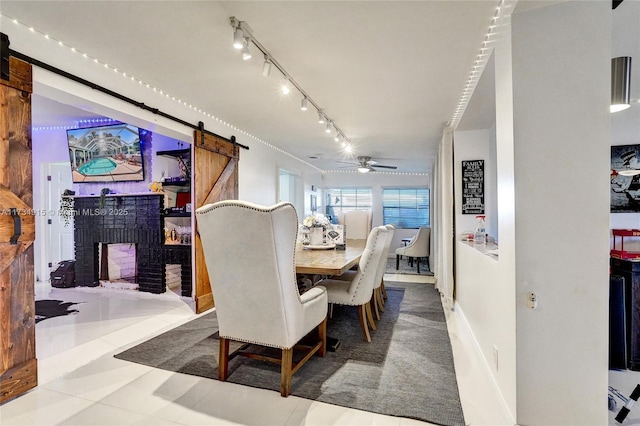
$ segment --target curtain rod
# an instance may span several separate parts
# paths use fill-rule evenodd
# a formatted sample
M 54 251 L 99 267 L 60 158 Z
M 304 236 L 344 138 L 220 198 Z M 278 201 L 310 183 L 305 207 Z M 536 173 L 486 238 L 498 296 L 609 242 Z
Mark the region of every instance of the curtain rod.
M 152 112 L 152 113 L 176 122 L 188 127 L 219 138 L 232 143 L 244 149 L 249 150 L 248 146 L 236 142 L 236 137 L 232 135 L 230 139 L 219 135 L 205 129 L 200 124 L 196 125 L 164 112 L 116 92 L 94 83 L 63 70 L 13 50 L 9 48 L 9 55 L 36 66 L 52 72 L 106 94 L 136 106 L 144 110 Z

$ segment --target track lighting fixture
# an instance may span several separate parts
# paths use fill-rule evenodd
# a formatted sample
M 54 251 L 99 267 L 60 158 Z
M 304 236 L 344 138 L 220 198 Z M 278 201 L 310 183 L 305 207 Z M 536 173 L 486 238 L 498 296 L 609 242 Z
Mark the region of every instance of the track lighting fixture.
M 325 114 L 319 106 L 295 81 L 278 62 L 254 36 L 253 32 L 247 22 L 238 20 L 235 16 L 229 17 L 234 33 L 234 48 L 241 50 L 243 60 L 248 60 L 252 57 L 248 47 L 251 42 L 264 56 L 264 61 L 262 69 L 262 75 L 266 77 L 270 77 L 271 68 L 274 67 L 283 75 L 284 81 L 281 87 L 282 94 L 289 94 L 292 88 L 296 88 L 302 96 L 300 110 L 307 111 L 310 103 L 318 112 L 318 123 L 325 124 L 325 133 L 331 133 L 334 129 L 336 133 L 334 139 L 338 142 L 342 142 L 342 145 L 346 152 L 351 152 L 351 146 L 345 141 L 348 141 L 338 126 L 331 120 Z
M 241 51 L 242 55 L 242 59 L 246 61 L 247 60 L 251 59 L 252 55 L 250 51 L 249 50 L 249 45 L 250 39 L 249 37 L 245 37 L 244 45 L 243 46 Z
M 269 77 L 271 70 L 272 64 L 268 57 L 268 56 L 265 55 L 265 59 L 262 70 L 262 75 L 266 77 Z

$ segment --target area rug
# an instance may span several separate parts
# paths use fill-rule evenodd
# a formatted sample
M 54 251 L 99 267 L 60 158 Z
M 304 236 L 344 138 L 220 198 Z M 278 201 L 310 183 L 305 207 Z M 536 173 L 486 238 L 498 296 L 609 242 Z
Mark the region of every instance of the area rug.
M 78 304 L 73 302 L 65 302 L 61 300 L 45 300 L 35 300 L 35 319 L 36 323 L 50 318 L 78 313 L 80 311 L 73 309 L 68 309 L 73 305 Z
M 389 415 L 416 419 L 442 425 L 464 425 L 448 332 L 439 294 L 431 284 L 386 282 L 388 298 L 381 319 L 377 324 L 377 331 L 372 331 L 372 343 L 366 343 L 361 332 L 355 307 L 336 306 L 327 326 L 327 336 L 339 339 L 340 343 L 335 352 L 327 352 L 325 357 L 315 357 L 308 362 L 292 377 L 292 395 L 336 405 Z M 218 338 L 216 313 L 212 312 L 118 354 L 117 358 L 167 370 L 217 379 Z M 236 356 L 229 364 L 229 382 L 279 391 L 280 378 L 279 365 Z
M 399 269 L 396 269 L 396 260 L 395 256 L 388 258 L 385 272 L 388 274 L 413 275 L 428 276 L 434 276 L 433 272 L 431 272 L 427 266 L 426 260 L 422 259 L 420 262 L 420 274 L 418 274 L 416 264 L 415 265 L 416 260 L 414 258 L 414 263 L 412 267 L 406 258 L 401 259 L 399 263 Z

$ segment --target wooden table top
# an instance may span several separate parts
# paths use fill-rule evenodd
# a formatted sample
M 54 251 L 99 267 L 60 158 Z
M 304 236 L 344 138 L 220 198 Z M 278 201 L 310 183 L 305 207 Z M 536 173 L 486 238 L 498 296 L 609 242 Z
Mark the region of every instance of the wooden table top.
M 296 248 L 296 272 L 304 274 L 340 275 L 354 266 L 358 263 L 366 245 L 366 240 L 347 240 L 346 249 L 342 250 L 331 249 L 323 250 L 306 249 L 299 243 Z

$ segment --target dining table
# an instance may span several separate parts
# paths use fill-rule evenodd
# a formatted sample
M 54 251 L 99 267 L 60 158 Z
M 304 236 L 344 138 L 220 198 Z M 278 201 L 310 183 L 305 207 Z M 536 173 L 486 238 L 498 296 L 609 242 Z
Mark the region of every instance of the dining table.
M 314 248 L 305 247 L 301 242 L 297 244 L 295 257 L 296 273 L 310 275 L 341 275 L 346 271 L 357 265 L 366 245 L 366 240 L 362 239 L 358 240 L 352 239 L 346 240 L 345 249 L 320 247 Z

